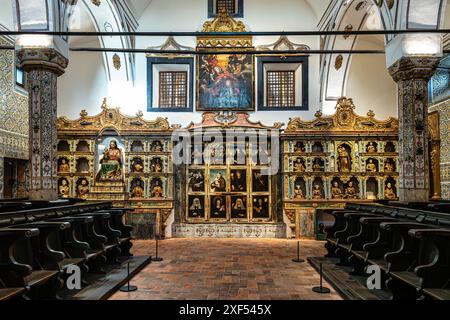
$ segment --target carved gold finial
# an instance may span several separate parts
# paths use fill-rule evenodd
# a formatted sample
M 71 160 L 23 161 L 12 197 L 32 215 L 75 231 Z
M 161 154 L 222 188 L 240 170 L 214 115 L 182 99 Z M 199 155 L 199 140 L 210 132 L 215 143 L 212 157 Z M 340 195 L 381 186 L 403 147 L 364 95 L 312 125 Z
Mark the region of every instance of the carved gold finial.
M 374 118 L 375 116 L 375 114 L 373 110 L 369 110 L 367 114 L 368 117 L 370 118 Z
M 113 65 L 116 70 L 120 70 L 121 66 L 121 60 L 120 56 L 116 53 L 116 55 L 115 53 L 112 59 L 113 61 Z
M 84 109 L 82 110 L 81 110 L 80 114 L 81 118 L 86 118 L 88 116 L 88 112 Z
M 243 22 L 237 21 L 230 16 L 227 10 L 223 8 L 214 20 L 205 22 L 203 26 L 203 32 L 245 32 L 245 26 Z
M 322 111 L 321 110 L 317 110 L 315 114 L 316 119 L 317 118 L 321 118 L 323 115 Z
M 103 100 L 101 107 L 102 110 L 104 110 L 108 109 L 108 105 L 107 98 L 106 96 Z
M 142 118 L 144 114 L 143 113 L 140 109 L 136 114 L 136 115 L 138 118 Z

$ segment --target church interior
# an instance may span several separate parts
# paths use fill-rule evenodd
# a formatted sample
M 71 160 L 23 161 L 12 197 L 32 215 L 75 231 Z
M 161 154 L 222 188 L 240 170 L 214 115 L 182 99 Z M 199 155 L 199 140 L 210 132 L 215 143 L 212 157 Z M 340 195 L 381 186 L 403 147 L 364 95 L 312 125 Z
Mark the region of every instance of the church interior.
M 445 0 L 0 0 L 0 300 L 450 300 L 450 3 Z

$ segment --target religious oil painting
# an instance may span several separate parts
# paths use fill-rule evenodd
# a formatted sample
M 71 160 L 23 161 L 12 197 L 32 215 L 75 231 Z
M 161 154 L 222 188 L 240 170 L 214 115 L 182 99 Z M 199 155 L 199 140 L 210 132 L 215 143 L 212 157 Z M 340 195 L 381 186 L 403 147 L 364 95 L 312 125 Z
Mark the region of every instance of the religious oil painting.
M 199 65 L 198 80 L 198 111 L 239 110 L 245 111 L 254 109 L 253 75 L 254 65 L 254 56 L 246 54 L 204 54 L 199 56 L 198 67 Z
M 191 195 L 189 196 L 188 211 L 188 217 L 191 218 L 203 218 L 205 214 L 205 206 L 204 197 L 199 196 L 195 195 Z

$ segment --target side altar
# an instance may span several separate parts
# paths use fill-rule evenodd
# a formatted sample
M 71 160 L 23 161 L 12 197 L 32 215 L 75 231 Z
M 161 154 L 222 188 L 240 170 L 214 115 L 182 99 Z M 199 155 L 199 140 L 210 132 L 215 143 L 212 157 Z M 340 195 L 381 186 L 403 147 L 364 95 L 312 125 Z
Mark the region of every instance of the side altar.
M 396 200 L 398 193 L 398 121 L 393 118 L 382 121 L 376 119 L 375 114 L 370 110 L 366 116 L 357 115 L 354 111 L 355 107 L 352 100 L 348 98 L 341 98 L 337 102 L 335 115 L 325 116 L 318 110 L 315 120 L 305 122 L 299 118 L 291 119 L 281 137 L 283 166 L 283 214 L 289 219 L 293 237 L 312 237 L 320 231 L 322 220 L 314 215 L 317 208 L 341 208 L 347 202 L 372 202 L 376 200 Z
M 63 198 L 73 197 L 93 201 L 105 200 L 110 201 L 117 207 L 130 207 L 135 210 L 128 217 L 129 223 L 135 226 L 136 236 L 143 238 L 151 237 L 155 233 L 164 234 L 167 220 L 171 214 L 174 206 L 173 197 L 172 147 L 171 136 L 175 127 L 171 127 L 166 119 L 158 118 L 152 121 L 144 120 L 142 111 L 133 117 L 122 114 L 118 109 L 109 107 L 105 98 L 100 115 L 89 116 L 85 110 L 81 111 L 79 120 L 70 120 L 64 117 L 58 119 L 58 167 L 59 177 L 58 184 L 59 196 Z M 156 225 L 156 230 L 149 230 L 152 223 Z

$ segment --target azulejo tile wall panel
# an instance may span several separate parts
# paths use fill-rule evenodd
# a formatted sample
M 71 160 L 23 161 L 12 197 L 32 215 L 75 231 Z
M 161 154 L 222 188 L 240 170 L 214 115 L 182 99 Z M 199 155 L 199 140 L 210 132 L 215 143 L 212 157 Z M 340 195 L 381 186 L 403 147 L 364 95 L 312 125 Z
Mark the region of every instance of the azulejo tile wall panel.
M 28 159 L 28 99 L 26 95 L 18 92 L 15 88 L 15 76 L 14 69 L 15 65 L 14 61 L 15 57 L 14 51 L 8 50 L 1 50 L 0 53 L 0 156 L 13 158 Z M 13 44 L 7 39 L 0 37 L 0 45 L 4 46 Z
M 440 146 L 441 148 L 440 153 L 441 157 L 440 162 L 441 184 L 441 195 L 443 199 L 450 199 L 450 137 L 449 139 L 450 131 L 450 99 L 432 106 L 429 109 L 429 111 L 439 111 L 439 116 L 440 134 L 441 142 Z

